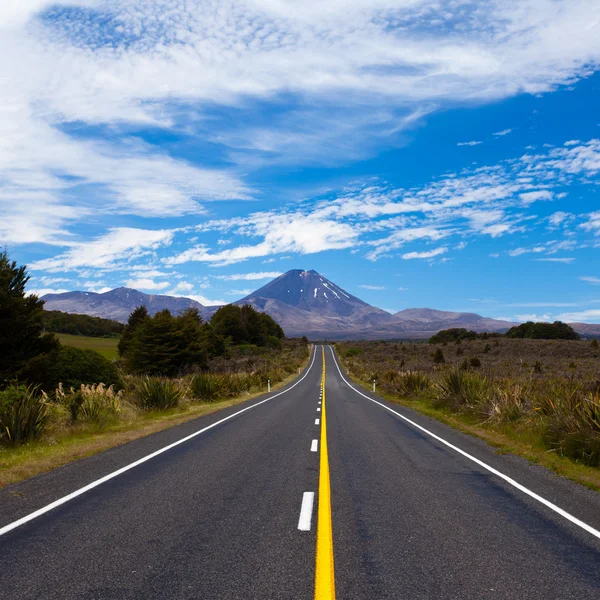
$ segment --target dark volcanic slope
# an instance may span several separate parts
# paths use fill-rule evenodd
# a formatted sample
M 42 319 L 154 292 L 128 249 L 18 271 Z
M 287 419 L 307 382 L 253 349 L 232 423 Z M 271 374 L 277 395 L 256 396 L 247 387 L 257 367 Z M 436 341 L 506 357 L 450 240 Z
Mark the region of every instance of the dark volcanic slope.
M 337 335 L 345 333 L 356 332 L 373 325 L 382 325 L 392 320 L 392 316 L 387 312 L 368 304 L 347 292 L 315 271 L 291 270 L 236 303 L 239 304 L 250 304 L 274 317 L 282 326 L 288 335 L 296 335 L 304 333 L 317 333 Z
M 272 281 L 240 301 L 240 303 L 256 298 L 264 298 L 273 299 L 301 309 L 329 316 L 347 317 L 365 309 L 382 313 L 390 318 L 389 313 L 373 307 L 356 297 L 350 294 L 312 269 L 308 271 L 297 270 L 291 270 Z

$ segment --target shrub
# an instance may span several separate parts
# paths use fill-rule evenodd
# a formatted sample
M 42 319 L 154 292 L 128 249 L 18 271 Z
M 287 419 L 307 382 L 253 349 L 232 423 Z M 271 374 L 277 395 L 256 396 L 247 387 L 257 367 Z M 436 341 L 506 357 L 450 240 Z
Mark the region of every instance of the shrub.
M 202 373 L 195 376 L 192 382 L 192 392 L 195 397 L 206 402 L 214 402 L 222 395 L 223 391 L 222 387 L 223 381 L 221 377 L 208 373 Z
M 430 338 L 429 343 L 433 344 L 449 342 L 458 342 L 462 340 L 475 339 L 478 337 L 476 332 L 468 330 L 464 328 L 453 328 L 440 331 Z
M 48 425 L 49 417 L 48 404 L 36 386 L 11 385 L 0 393 L 0 441 L 13 445 L 20 444 L 40 437 Z
M 592 466 L 600 466 L 600 398 L 597 393 L 584 395 L 580 387 L 569 382 L 552 388 L 552 392 L 536 400 L 536 407 L 546 418 L 546 424 L 544 432 L 544 440 L 562 455 L 566 456 Z
M 82 349 L 66 346 L 61 346 L 57 351 L 41 355 L 30 361 L 24 372 L 25 378 L 30 382 L 38 385 L 46 392 L 56 389 L 61 382 L 66 389 L 73 388 L 77 389 L 83 384 L 90 385 L 100 381 L 106 385 L 122 388 L 123 384 L 116 367 L 113 363 L 93 350 Z
M 139 401 L 142 408 L 153 410 L 165 410 L 177 406 L 183 394 L 176 381 L 154 377 L 146 377 L 143 382 L 139 390 L 138 395 Z
M 348 348 L 345 353 L 345 358 L 349 358 L 360 355 L 364 351 L 360 348 L 354 347 L 350 348 Z
M 599 347 L 598 340 L 595 338 L 591 341 L 590 346 L 591 348 L 597 350 Z
M 434 400 L 436 404 L 454 407 L 465 405 L 472 407 L 480 407 L 489 402 L 492 389 L 487 379 L 477 374 L 470 374 L 458 369 L 445 374 L 441 381 L 434 387 Z
M 398 388 L 400 392 L 405 395 L 413 395 L 421 393 L 427 390 L 430 385 L 430 379 L 423 373 L 416 371 L 406 371 L 398 374 Z
M 445 358 L 442 349 L 438 347 L 433 355 L 433 360 L 435 364 L 445 363 Z
M 473 368 L 479 368 L 481 365 L 481 360 L 477 357 L 473 357 L 469 359 L 469 365 Z
M 106 386 L 101 383 L 96 385 L 82 385 L 76 392 L 72 387 L 70 393 L 65 393 L 62 384 L 56 389 L 55 395 L 57 402 L 66 407 L 70 415 L 72 422 L 81 421 L 87 421 L 103 426 L 118 419 L 122 410 L 123 391 L 115 392 L 113 386 Z
M 506 388 L 499 388 L 490 396 L 489 403 L 489 418 L 491 421 L 504 422 L 513 422 L 517 420 L 524 414 L 526 407 L 526 394 L 524 388 L 516 384 L 510 385 Z
M 536 373 L 542 373 L 543 371 L 543 366 L 541 361 L 537 359 L 534 365 L 533 370 Z

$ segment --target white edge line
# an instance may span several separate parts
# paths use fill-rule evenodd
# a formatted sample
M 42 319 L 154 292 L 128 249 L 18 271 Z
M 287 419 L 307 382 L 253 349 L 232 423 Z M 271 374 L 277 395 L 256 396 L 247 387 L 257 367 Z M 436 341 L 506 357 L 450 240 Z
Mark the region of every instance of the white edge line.
M 0 536 L 4 535 L 9 532 L 39 517 L 112 479 L 144 463 L 177 446 L 182 444 L 207 431 L 243 413 L 269 401 L 291 390 L 304 380 L 308 375 L 315 361 L 317 351 L 315 345 L 311 363 L 302 378 L 285 390 L 234 413 L 206 427 L 137 460 L 67 495 L 62 497 L 47 505 L 5 526 L 0 529 Z
M 378 405 L 399 417 L 414 427 L 460 454 L 505 481 L 509 484 L 547 507 L 572 523 L 583 529 L 600 540 L 600 531 L 587 524 L 524 486 L 513 479 L 447 441 L 420 425 L 382 403 L 369 397 L 350 384 L 343 375 L 339 366 L 332 347 L 330 346 L 330 350 L 338 371 L 343 381 L 354 391 L 368 400 Z
M 318 440 L 314 439 L 316 440 L 312 440 L 311 447 L 311 452 L 317 452 L 318 450 Z
M 304 492 L 301 507 L 300 515 L 298 525 L 298 529 L 302 531 L 310 531 L 311 527 L 312 514 L 313 510 L 314 498 L 314 492 Z

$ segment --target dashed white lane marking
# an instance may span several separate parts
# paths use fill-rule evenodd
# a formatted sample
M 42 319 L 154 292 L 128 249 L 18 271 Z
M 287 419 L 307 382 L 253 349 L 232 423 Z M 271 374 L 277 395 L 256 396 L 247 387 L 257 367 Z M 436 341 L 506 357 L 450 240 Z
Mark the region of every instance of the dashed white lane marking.
M 300 515 L 298 525 L 298 529 L 302 531 L 310 531 L 311 527 L 312 514 L 313 510 L 314 498 L 314 492 L 304 492 L 301 507 Z
M 317 409 L 317 412 L 320 412 L 321 410 L 321 409 L 319 406 Z
M 319 425 L 320 423 L 320 419 L 315 419 L 315 425 Z
M 311 447 L 311 452 L 317 452 L 318 448 L 318 440 L 314 439 L 316 440 L 312 440 Z
M 112 479 L 180 445 L 213 428 L 290 391 L 302 382 L 309 374 L 314 364 L 317 350 L 315 345 L 311 363 L 303 376 L 287 389 L 232 414 L 218 421 L 137 460 L 96 480 L 53 502 L 5 526 L 0 528 L 0 536 L 1 536 L 25 524 L 78 497 Z
M 340 368 L 334 353 L 333 348 L 330 347 L 331 352 L 336 366 L 342 380 L 354 391 L 368 400 L 378 405 L 397 416 L 414 427 L 458 453 L 469 460 L 477 464 L 489 472 L 495 475 L 522 492 L 561 516 L 572 523 L 583 529 L 600 540 L 600 531 L 587 524 L 524 486 L 481 460 L 466 452 L 396 411 L 382 403 L 364 394 L 350 384 L 343 375 Z

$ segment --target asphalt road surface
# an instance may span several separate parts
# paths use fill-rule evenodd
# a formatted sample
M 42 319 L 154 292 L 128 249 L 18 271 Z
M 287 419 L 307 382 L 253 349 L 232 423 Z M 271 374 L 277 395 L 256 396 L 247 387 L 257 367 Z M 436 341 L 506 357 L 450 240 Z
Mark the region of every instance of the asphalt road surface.
M 484 443 L 348 383 L 330 348 L 316 347 L 309 369 L 285 389 L 74 463 L 0 491 L 0 598 L 8 600 L 33 599 L 240 599 L 472 599 L 583 600 L 600 598 L 600 495 L 514 456 L 498 454 Z

